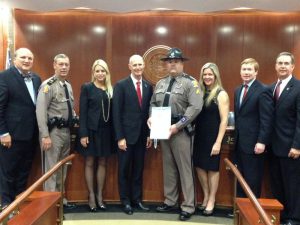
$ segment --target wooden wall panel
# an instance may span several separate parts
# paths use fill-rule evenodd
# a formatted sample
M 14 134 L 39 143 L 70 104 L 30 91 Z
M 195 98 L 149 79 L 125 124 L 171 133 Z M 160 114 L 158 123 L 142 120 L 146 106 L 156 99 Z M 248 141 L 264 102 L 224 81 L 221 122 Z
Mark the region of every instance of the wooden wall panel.
M 228 92 L 231 100 L 231 109 L 233 109 L 233 93 L 236 86 L 240 85 L 240 62 L 247 57 L 252 57 L 257 59 L 260 65 L 259 79 L 268 84 L 276 80 L 276 74 L 274 68 L 276 55 L 282 51 L 290 51 L 295 54 L 298 65 L 300 61 L 300 13 L 294 13 L 234 12 L 229 12 L 202 14 L 175 12 L 145 12 L 121 14 L 87 11 L 74 11 L 39 13 L 21 10 L 15 10 L 15 40 L 16 48 L 23 46 L 32 49 L 35 55 L 35 63 L 34 70 L 40 74 L 44 80 L 53 74 L 52 62 L 54 55 L 62 52 L 68 54 L 71 60 L 71 69 L 70 80 L 73 86 L 78 112 L 78 106 L 80 87 L 83 83 L 89 81 L 91 65 L 95 59 L 102 58 L 107 61 L 111 70 L 113 84 L 119 80 L 129 75 L 128 60 L 133 53 L 143 55 L 145 51 L 156 45 L 164 45 L 180 47 L 186 56 L 191 59 L 185 63 L 185 71 L 198 79 L 200 70 L 203 64 L 209 61 L 215 62 L 219 66 L 224 86 Z M 161 151 L 152 150 L 146 152 L 144 180 L 144 199 L 148 201 L 163 201 L 163 193 Z M 77 155 L 69 172 L 67 183 L 67 193 L 70 200 L 82 201 L 86 200 L 87 196 L 83 170 L 84 160 L 81 156 Z M 118 201 L 117 168 L 117 159 L 114 155 L 108 161 L 107 177 L 104 194 L 105 200 Z M 219 191 L 216 204 L 231 205 L 232 187 Z M 230 176 L 222 167 L 222 176 L 220 185 L 224 187 L 232 182 Z M 160 26 L 164 26 L 168 32 L 164 35 L 158 34 L 155 29 Z M 95 26 L 102 27 L 104 32 L 96 33 L 92 30 Z M 198 202 L 203 197 L 198 193 Z M 299 74 L 300 70 L 297 66 L 295 71 Z M 198 192 L 202 192 L 198 186 Z
M 216 63 L 219 68 L 222 80 L 222 83 L 225 89 L 228 93 L 230 98 L 230 109 L 233 110 L 233 91 L 236 86 L 240 83 L 240 64 L 243 52 L 243 37 L 244 17 L 241 15 L 222 15 L 222 16 L 214 18 L 215 22 L 215 33 L 217 34 L 216 59 Z
M 186 20 L 185 29 L 185 46 L 184 52 L 190 59 L 186 64 L 185 68 L 186 72 L 194 76 L 198 81 L 200 77 L 200 71 L 203 65 L 208 62 L 216 62 L 216 35 L 214 32 L 214 27 L 213 18 L 210 16 L 194 16 Z
M 122 16 L 120 17 L 113 17 L 112 20 L 112 32 L 111 30 L 112 47 L 113 48 L 109 50 L 112 52 L 112 69 L 111 67 L 112 75 L 112 80 L 115 84 L 120 78 L 124 78 L 130 74 L 128 66 L 129 57 L 134 54 L 140 54 L 136 46 L 137 38 L 138 40 L 136 26 L 137 21 L 126 16 Z
M 99 58 L 106 60 L 107 32 L 110 18 L 99 14 L 82 12 L 66 12 L 44 13 L 35 14 L 16 11 L 16 27 L 15 36 L 16 48 L 23 47 L 27 47 L 31 49 L 35 55 L 34 70 L 41 75 L 43 81 L 53 75 L 53 60 L 54 56 L 60 53 L 64 53 L 70 57 L 71 65 L 70 75 L 68 79 L 72 84 L 74 92 L 76 110 L 78 113 L 80 86 L 85 82 L 91 81 L 91 67 L 94 61 Z
M 293 19 L 291 25 L 291 27 L 293 31 L 293 46 L 292 51 L 295 57 L 296 62 L 296 66 L 294 70 L 294 73 L 299 80 L 300 78 L 300 17 L 299 13 L 297 13 L 290 15 Z
M 0 70 L 4 69 L 5 65 L 6 51 L 5 51 L 7 47 L 6 48 L 7 43 L 6 45 L 7 39 L 5 29 L 5 22 L 2 16 L 0 16 L 0 51 L 3 57 L 0 58 Z
M 290 16 L 278 14 L 272 14 L 270 15 L 258 15 L 260 16 L 250 15 L 245 18 L 244 45 L 243 54 L 243 58 L 251 57 L 256 59 L 260 66 L 258 77 L 258 79 L 267 84 L 273 83 L 277 78 L 275 68 L 275 60 L 278 54 L 283 51 L 292 51 L 293 41 L 293 33 L 287 29 L 290 25 L 293 19 Z

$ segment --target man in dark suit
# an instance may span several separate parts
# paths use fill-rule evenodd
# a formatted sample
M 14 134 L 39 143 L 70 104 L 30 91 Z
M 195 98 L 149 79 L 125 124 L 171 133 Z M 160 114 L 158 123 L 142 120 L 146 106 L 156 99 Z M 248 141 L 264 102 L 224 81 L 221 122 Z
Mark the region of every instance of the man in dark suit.
M 150 132 L 147 125 L 147 121 L 149 110 L 149 105 L 153 90 L 152 85 L 145 80 L 141 78 L 145 67 L 143 58 L 137 54 L 130 57 L 129 63 L 129 67 L 131 74 L 126 78 L 117 82 L 114 88 L 113 109 L 113 120 L 115 133 L 118 144 L 118 163 L 119 161 L 118 173 L 119 189 L 120 199 L 124 207 L 124 212 L 130 215 L 134 213 L 130 203 L 132 203 L 141 210 L 147 211 L 150 209 L 142 204 L 142 186 L 144 162 L 145 150 L 151 147 L 152 143 L 149 137 Z
M 38 89 L 42 81 L 39 76 L 31 72 L 34 57 L 31 51 L 26 48 L 21 48 L 15 51 L 14 62 L 14 66 L 0 73 L 0 138 L 1 142 L 0 149 L 1 190 L 2 206 L 5 207 L 15 200 L 16 196 L 25 190 L 32 163 L 33 158 L 38 142 L 38 130 L 35 111 L 35 106 Z
M 272 147 L 271 176 L 271 185 L 274 197 L 278 199 L 284 206 L 281 217 L 288 225 L 300 224 L 300 196 L 299 192 L 300 182 L 300 111 L 300 81 L 295 79 L 296 78 L 292 75 L 295 65 L 294 56 L 288 52 L 282 52 L 277 56 L 275 68 L 277 73 L 278 79 L 272 86 L 275 104 L 275 113 L 274 128 L 272 138 Z
M 242 61 L 240 72 L 243 84 L 235 90 L 234 99 L 235 123 L 235 151 L 238 168 L 246 181 L 255 195 L 259 198 L 261 193 L 261 189 L 263 174 L 266 145 L 269 144 L 272 130 L 272 123 L 274 106 L 271 89 L 269 89 L 256 79 L 259 67 L 259 65 L 256 60 L 252 58 L 249 58 Z M 237 186 L 237 197 L 247 197 L 239 184 Z

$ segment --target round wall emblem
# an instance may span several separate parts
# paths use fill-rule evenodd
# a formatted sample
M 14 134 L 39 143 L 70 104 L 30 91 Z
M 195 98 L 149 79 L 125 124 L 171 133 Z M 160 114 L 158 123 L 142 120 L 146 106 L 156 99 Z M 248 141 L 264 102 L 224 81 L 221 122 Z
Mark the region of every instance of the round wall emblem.
M 164 65 L 164 62 L 160 60 L 162 58 L 166 56 L 168 52 L 171 48 L 169 46 L 161 45 L 157 45 L 152 47 L 145 52 L 143 56 L 145 63 L 144 78 L 150 82 L 155 85 L 159 80 L 167 75 L 167 72 Z

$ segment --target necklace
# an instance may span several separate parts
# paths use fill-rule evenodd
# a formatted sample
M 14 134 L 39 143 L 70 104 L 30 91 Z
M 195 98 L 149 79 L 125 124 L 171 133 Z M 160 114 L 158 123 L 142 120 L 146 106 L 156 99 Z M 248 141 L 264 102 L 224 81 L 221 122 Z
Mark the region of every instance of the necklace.
M 104 106 L 103 99 L 102 97 L 102 108 L 103 118 L 104 122 L 108 122 L 110 113 L 110 98 L 107 92 L 106 93 L 108 97 L 108 104 L 107 117 L 105 118 Z

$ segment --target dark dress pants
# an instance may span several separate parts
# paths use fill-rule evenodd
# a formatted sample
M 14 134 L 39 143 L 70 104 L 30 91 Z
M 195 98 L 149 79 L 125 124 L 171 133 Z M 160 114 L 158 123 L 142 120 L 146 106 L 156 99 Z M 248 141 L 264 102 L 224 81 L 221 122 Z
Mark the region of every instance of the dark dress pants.
M 245 180 L 256 197 L 259 198 L 261 194 L 262 181 L 264 173 L 264 164 L 265 154 L 247 154 L 243 152 L 239 151 L 237 153 L 237 164 L 238 168 L 242 175 Z M 239 183 L 237 183 L 237 197 L 247 197 L 245 193 Z
M 1 186 L 1 198 L 2 206 L 8 205 L 15 200 L 16 196 L 21 193 L 26 189 L 28 177 L 30 172 L 35 151 L 37 146 L 36 147 L 37 142 L 33 140 L 28 141 L 13 141 L 11 148 L 7 148 L 3 146 L 0 146 L 0 172 L 1 176 L 0 180 Z
M 282 212 L 281 217 L 282 221 L 287 219 L 300 221 L 300 196 L 299 192 L 300 182 L 300 159 L 293 159 L 285 157 L 279 157 L 272 155 L 270 165 L 270 170 L 271 186 L 274 198 L 278 199 L 284 206 L 284 210 Z
M 146 148 L 146 139 L 140 136 L 137 142 L 133 145 L 127 144 L 127 150 L 125 151 L 118 149 L 118 173 L 119 193 L 122 204 L 130 204 L 131 202 L 136 203 L 142 201 L 143 172 L 144 166 L 144 160 Z

